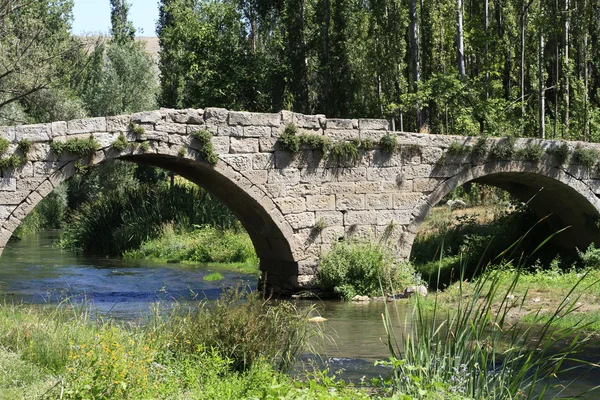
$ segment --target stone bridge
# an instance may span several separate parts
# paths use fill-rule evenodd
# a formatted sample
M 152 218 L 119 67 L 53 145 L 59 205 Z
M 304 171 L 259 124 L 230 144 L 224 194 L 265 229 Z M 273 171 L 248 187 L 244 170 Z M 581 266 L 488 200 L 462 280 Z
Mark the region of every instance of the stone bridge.
M 228 206 L 248 231 L 259 257 L 263 278 L 275 292 L 294 291 L 312 285 L 319 254 L 344 238 L 368 239 L 387 242 L 396 247 L 399 257 L 408 257 L 417 230 L 430 209 L 455 187 L 470 182 L 479 182 L 503 188 L 524 201 L 532 199 L 530 205 L 541 216 L 552 214 L 549 229 L 572 228 L 556 237 L 564 247 L 584 247 L 599 237 L 600 193 L 600 175 L 594 163 L 599 147 L 592 144 L 518 139 L 514 144 L 509 140 L 421 134 L 389 131 L 387 120 L 361 119 L 331 119 L 321 115 L 309 116 L 284 111 L 273 114 L 237 112 L 214 108 L 201 110 L 161 110 L 122 116 L 94 118 L 44 124 L 0 128 L 0 134 L 8 145 L 0 160 L 3 169 L 0 180 L 0 251 L 26 215 L 59 184 L 74 175 L 82 165 L 98 164 L 108 159 L 119 159 L 157 166 L 174 172 L 202 186 Z M 280 138 L 287 126 L 296 126 L 299 134 L 310 134 L 328 137 L 332 142 L 358 144 L 359 156 L 341 160 L 303 144 L 296 153 L 282 150 Z M 190 134 L 202 130 L 208 131 L 218 162 L 206 162 L 207 146 Z M 88 155 L 69 153 L 67 143 L 85 142 L 91 135 L 97 142 Z M 378 143 L 383 137 L 397 139 L 397 149 L 391 153 Z M 62 143 L 67 151 L 57 151 Z

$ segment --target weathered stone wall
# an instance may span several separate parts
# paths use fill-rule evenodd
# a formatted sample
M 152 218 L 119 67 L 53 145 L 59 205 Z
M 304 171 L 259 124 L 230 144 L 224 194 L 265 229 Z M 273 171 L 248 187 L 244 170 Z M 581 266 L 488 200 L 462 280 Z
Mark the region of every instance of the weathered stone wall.
M 29 126 L 0 127 L 0 135 L 11 142 L 7 155 L 17 152 L 17 143 L 22 139 L 33 141 L 33 147 L 25 164 L 17 169 L 3 171 L 0 180 L 0 248 L 4 246 L 14 230 L 39 201 L 60 183 L 74 174 L 76 163 L 97 164 L 106 159 L 117 158 L 168 168 L 207 188 L 228 205 L 246 227 L 256 247 L 265 279 L 277 291 L 295 290 L 312 285 L 319 254 L 331 248 L 334 243 L 348 237 L 379 240 L 383 237 L 396 248 L 400 257 L 407 257 L 419 226 L 429 209 L 457 185 L 472 181 L 489 183 L 510 191 L 525 201 L 536 194 L 532 203 L 541 215 L 550 212 L 559 216 L 561 222 L 572 225 L 577 233 L 564 240 L 564 245 L 577 245 L 597 239 L 598 233 L 593 227 L 598 219 L 600 180 L 597 168 L 589 169 L 575 163 L 560 167 L 552 156 L 545 154 L 539 162 L 531 162 L 518 155 L 506 160 L 448 154 L 447 149 L 454 142 L 474 144 L 475 138 L 396 132 L 388 132 L 388 121 L 369 119 L 331 119 L 321 115 L 309 116 L 284 111 L 274 114 L 236 112 L 215 108 L 201 110 L 162 110 L 123 116 L 94 118 Z M 277 139 L 289 123 L 295 124 L 301 133 L 324 135 L 335 141 L 370 138 L 375 142 L 388 133 L 398 136 L 399 151 L 389 156 L 377 148 L 361 152 L 359 160 L 340 165 L 318 151 L 303 147 L 296 155 L 282 150 Z M 67 153 L 57 157 L 50 149 L 50 141 L 65 141 L 72 137 L 87 138 L 91 135 L 99 141 L 101 148 L 91 157 L 80 157 Z M 189 134 L 202 128 L 212 133 L 212 143 L 220 161 L 214 167 L 205 163 L 199 152 L 199 145 Z M 122 152 L 110 147 L 123 131 L 131 145 Z M 517 140 L 517 149 L 534 142 L 546 147 L 555 146 L 553 141 Z M 144 128 L 144 135 L 136 135 L 128 129 L 131 121 Z M 148 151 L 132 143 L 148 142 Z M 591 144 L 580 144 L 587 147 L 599 148 Z M 578 144 L 570 143 L 571 150 Z

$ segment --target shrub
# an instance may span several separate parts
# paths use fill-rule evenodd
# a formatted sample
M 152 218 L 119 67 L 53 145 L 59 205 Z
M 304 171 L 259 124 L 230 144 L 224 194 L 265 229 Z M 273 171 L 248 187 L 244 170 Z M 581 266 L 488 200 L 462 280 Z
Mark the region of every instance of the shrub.
M 236 288 L 225 291 L 217 301 L 209 307 L 201 305 L 196 312 L 173 314 L 168 325 L 163 327 L 165 334 L 172 338 L 169 344 L 170 350 L 176 353 L 195 354 L 199 348 L 214 349 L 222 358 L 230 360 L 229 367 L 236 371 L 247 371 L 255 363 L 262 359 L 274 365 L 281 371 L 288 371 L 298 357 L 304 352 L 311 349 L 309 341 L 320 334 L 318 325 L 309 323 L 308 318 L 314 307 L 307 307 L 300 310 L 293 303 L 284 301 L 273 304 L 263 298 L 261 294 Z
M 600 154 L 597 149 L 591 148 L 584 148 L 579 145 L 574 149 L 573 155 L 573 159 L 576 163 L 581 164 L 585 166 L 589 169 L 598 161 Z
M 131 121 L 129 125 L 129 132 L 137 136 L 141 136 L 141 135 L 145 134 L 145 129 L 132 121 Z
M 145 141 L 143 142 L 141 142 L 139 147 L 140 151 L 144 153 L 148 151 L 150 149 L 150 145 L 149 142 Z
M 560 165 L 564 165 L 567 160 L 569 156 L 569 152 L 570 152 L 568 144 L 565 142 L 561 142 L 561 144 L 556 146 L 550 147 L 546 150 L 546 152 L 554 157 L 555 157 L 559 164 Z
M 32 142 L 26 139 L 23 139 L 18 142 L 17 147 L 22 153 L 24 158 L 27 156 L 32 147 Z
M 594 243 L 591 243 L 588 247 L 585 252 L 581 252 L 578 248 L 577 251 L 578 255 L 584 267 L 595 268 L 600 268 L 600 249 L 595 248 Z
M 222 274 L 218 272 L 213 272 L 203 277 L 203 280 L 208 282 L 217 281 L 223 280 L 224 278 Z
M 10 144 L 9 140 L 8 140 L 4 138 L 0 138 L 0 156 L 5 155 L 8 150 Z
M 487 142 L 487 138 L 483 136 L 478 138 L 476 142 L 473 146 L 471 151 L 472 155 L 476 158 L 482 158 L 486 155 L 488 148 Z
M 450 144 L 450 145 L 447 151 L 449 154 L 458 155 L 465 155 L 470 153 L 472 149 L 471 150 L 471 146 L 455 141 Z
M 205 130 L 199 130 L 191 133 L 192 138 L 200 143 L 201 147 L 199 151 L 201 155 L 205 160 L 209 164 L 213 166 L 217 164 L 218 160 L 218 155 L 214 152 L 214 148 L 211 140 L 212 138 L 212 134 Z
M 284 131 L 278 140 L 282 148 L 287 151 L 294 153 L 298 152 L 300 147 L 300 139 L 297 135 L 299 129 L 293 124 L 289 124 L 285 127 Z
M 84 139 L 74 138 L 69 139 L 65 142 L 53 141 L 50 144 L 51 149 L 55 154 L 60 156 L 65 151 L 76 155 L 83 156 L 90 156 L 101 147 L 99 143 L 91 134 L 88 139 Z
M 300 142 L 301 145 L 305 145 L 311 149 L 320 151 L 322 153 L 326 153 L 331 146 L 331 140 L 327 137 L 322 135 L 312 134 L 304 134 L 299 136 Z
M 491 158 L 498 160 L 510 160 L 513 156 L 515 152 L 514 145 L 515 147 L 515 138 L 510 136 L 496 141 L 492 148 L 490 154 Z
M 13 154 L 12 156 L 8 157 L 4 157 L 0 159 L 0 170 L 9 170 L 7 169 L 17 168 L 25 164 L 27 160 L 24 158 Z
M 331 251 L 320 258 L 317 279 L 318 286 L 323 289 L 332 291 L 348 301 L 356 295 L 363 295 L 372 296 L 383 295 L 382 288 L 387 293 L 393 293 L 403 289 L 405 285 L 411 283 L 412 277 L 412 268 L 404 264 L 399 264 L 395 262 L 392 254 L 388 249 L 378 245 L 367 243 L 338 243 Z
M 375 142 L 370 138 L 365 138 L 363 139 L 362 139 L 360 144 L 360 148 L 364 150 L 372 150 L 375 146 Z
M 118 137 L 113 142 L 111 145 L 114 149 L 120 152 L 121 152 L 126 149 L 127 145 L 128 147 L 128 142 L 124 134 L 120 133 Z
M 525 147 L 519 150 L 519 155 L 528 161 L 535 162 L 540 161 L 544 153 L 544 150 L 542 146 L 536 143 L 532 144 L 528 142 Z
M 387 154 L 390 155 L 396 152 L 398 148 L 398 144 L 397 135 L 387 134 L 380 139 L 379 144 L 382 151 Z
M 330 155 L 333 159 L 338 165 L 355 164 L 358 160 L 360 156 L 359 150 L 356 145 L 352 142 L 346 141 L 336 142 L 331 148 Z

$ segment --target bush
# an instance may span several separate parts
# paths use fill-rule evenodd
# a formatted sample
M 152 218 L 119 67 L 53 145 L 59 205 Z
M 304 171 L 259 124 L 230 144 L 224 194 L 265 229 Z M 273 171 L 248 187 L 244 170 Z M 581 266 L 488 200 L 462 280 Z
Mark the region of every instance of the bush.
M 192 138 L 197 141 L 201 144 L 200 153 L 207 163 L 213 166 L 217 164 L 218 160 L 218 155 L 214 152 L 214 148 L 211 140 L 212 138 L 212 134 L 205 130 L 199 130 L 191 133 Z M 186 153 L 184 148 L 184 154 L 180 156 L 182 156 Z
M 298 152 L 300 147 L 300 139 L 297 135 L 299 129 L 293 124 L 289 124 L 285 127 L 284 131 L 278 140 L 283 150 L 288 151 L 294 153 Z
M 519 154 L 527 161 L 536 162 L 540 161 L 544 153 L 544 150 L 542 146 L 538 144 L 534 144 L 528 143 L 525 147 L 519 150 Z
M 386 293 L 395 293 L 412 283 L 413 277 L 412 267 L 395 262 L 393 256 L 389 250 L 381 246 L 368 243 L 339 243 L 328 253 L 321 257 L 317 276 L 317 284 L 323 289 L 332 291 L 347 301 L 356 295 L 379 296 L 383 295 L 382 290 Z
M 397 151 L 398 147 L 398 142 L 397 137 L 396 135 L 386 134 L 380 139 L 379 144 L 381 148 L 382 152 L 383 152 L 389 155 L 393 154 Z
M 449 154 L 458 155 L 465 155 L 470 153 L 472 149 L 471 146 L 455 141 L 450 144 L 450 145 L 447 151 Z
M 476 142 L 473 146 L 471 152 L 474 158 L 482 158 L 486 155 L 488 148 L 487 142 L 487 138 L 483 136 L 478 138 Z
M 551 147 L 546 150 L 547 153 L 555 157 L 559 165 L 563 165 L 567 160 L 569 156 L 569 152 L 570 152 L 568 144 L 565 142 L 561 142 L 561 144 L 556 146 Z
M 494 159 L 499 160 L 511 160 L 515 152 L 514 145 L 515 147 L 515 138 L 510 136 L 505 138 L 498 140 L 493 146 L 490 152 L 490 156 Z
M 347 141 L 341 141 L 334 144 L 331 149 L 330 155 L 335 162 L 336 163 L 341 166 L 347 165 L 351 165 L 355 164 L 358 160 L 360 156 L 359 150 L 355 143 Z
M 325 136 L 321 135 L 313 134 L 304 134 L 299 136 L 300 144 L 305 145 L 311 149 L 320 151 L 321 153 L 325 153 L 329 150 L 331 146 L 331 142 L 329 138 Z
M 118 137 L 113 142 L 111 146 L 116 150 L 120 152 L 121 152 L 126 149 L 128 145 L 128 141 L 123 133 L 120 133 Z
M 577 251 L 578 255 L 584 267 L 595 268 L 600 268 L 600 249 L 595 248 L 594 243 L 591 243 L 588 247 L 585 252 L 581 252 L 578 248 Z
M 585 166 L 589 169 L 598 161 L 600 154 L 596 149 L 592 148 L 584 148 L 578 145 L 575 149 L 573 153 L 573 159 L 576 163 L 581 164 Z

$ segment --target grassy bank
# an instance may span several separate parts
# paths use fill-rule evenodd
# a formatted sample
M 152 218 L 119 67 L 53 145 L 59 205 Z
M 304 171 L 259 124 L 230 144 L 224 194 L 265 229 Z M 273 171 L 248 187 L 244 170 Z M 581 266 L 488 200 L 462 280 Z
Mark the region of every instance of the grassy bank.
M 300 381 L 285 374 L 300 353 L 306 351 L 310 339 L 319 335 L 318 326 L 307 321 L 311 309 L 298 310 L 290 303 L 269 304 L 256 295 L 231 292 L 210 307 L 200 304 L 190 310 L 157 310 L 151 319 L 140 325 L 90 319 L 85 310 L 75 310 L 66 303 L 56 308 L 0 305 L 0 399 L 60 398 L 65 399 L 329 399 L 369 399 L 365 391 L 355 389 L 318 373 Z
M 202 226 L 190 231 L 177 232 L 172 225 L 164 225 L 158 238 L 145 241 L 136 249 L 128 250 L 123 253 L 124 258 L 137 259 L 148 259 L 170 263 L 200 263 L 227 269 L 248 273 L 258 273 L 258 260 L 250 238 L 244 230 L 222 229 L 209 226 Z

